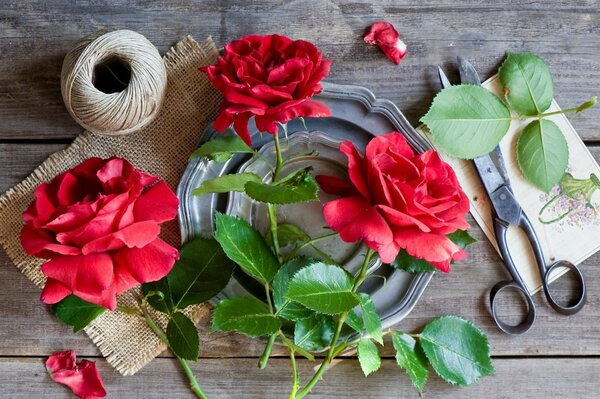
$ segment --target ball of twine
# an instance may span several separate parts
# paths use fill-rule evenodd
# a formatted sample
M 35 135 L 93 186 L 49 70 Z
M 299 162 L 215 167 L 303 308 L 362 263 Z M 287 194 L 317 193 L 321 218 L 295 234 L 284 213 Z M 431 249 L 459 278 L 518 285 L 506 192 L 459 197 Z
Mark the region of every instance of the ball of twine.
M 101 31 L 79 41 L 64 59 L 61 74 L 61 92 L 66 107 L 73 118 L 86 129 L 94 133 L 105 135 L 120 135 L 130 133 L 139 129 L 151 122 L 158 113 L 166 91 L 167 77 L 166 69 L 160 54 L 150 41 L 140 34 L 129 30 L 117 30 L 115 31 Z M 100 86 L 98 68 L 101 68 L 109 74 L 102 79 L 114 79 L 122 87 L 103 91 L 98 88 Z M 116 76 L 110 65 L 117 65 L 126 78 Z

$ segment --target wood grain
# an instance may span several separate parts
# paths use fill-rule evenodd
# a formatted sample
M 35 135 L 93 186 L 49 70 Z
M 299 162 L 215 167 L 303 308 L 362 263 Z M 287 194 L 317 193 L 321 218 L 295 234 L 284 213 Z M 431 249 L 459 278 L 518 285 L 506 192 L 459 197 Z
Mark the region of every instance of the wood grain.
M 600 359 L 539 358 L 535 359 L 494 359 L 497 376 L 484 378 L 467 389 L 450 386 L 435 375 L 428 382 L 423 396 L 428 399 L 479 398 L 528 398 L 533 399 L 564 398 L 592 398 L 597 396 L 597 371 L 600 367 Z M 191 367 L 209 398 L 264 399 L 287 397 L 291 383 L 289 361 L 285 359 L 272 359 L 266 369 L 259 370 L 254 359 L 203 359 Z M 419 398 L 404 372 L 398 369 L 394 360 L 385 360 L 380 370 L 365 379 L 355 359 L 342 361 L 331 367 L 309 397 L 313 399 L 349 398 L 366 399 Z M 171 359 L 157 359 L 133 377 L 124 377 L 117 374 L 101 359 L 97 363 L 108 394 L 108 398 L 128 398 L 143 392 L 143 397 L 148 399 L 179 398 L 192 398 L 175 361 Z M 5 387 L 2 391 L 3 397 L 14 399 L 28 399 L 32 397 L 73 398 L 68 389 L 52 382 L 44 369 L 43 361 L 39 359 L 5 358 L 0 360 L 0 374 Z M 299 368 L 303 381 L 308 381 L 314 365 L 306 361 L 299 361 Z
M 4 1 L 0 14 L 0 47 L 3 51 L 0 67 L 0 139 L 72 138 L 82 130 L 69 117 L 62 103 L 59 86 L 60 69 L 64 55 L 80 37 L 106 27 L 133 29 L 147 36 L 163 53 L 182 36 L 190 34 L 199 39 L 211 34 L 220 45 L 247 33 L 281 33 L 314 41 L 333 63 L 329 81 L 363 85 L 398 104 L 414 125 L 424 113 L 438 89 L 435 65 L 454 63 L 457 54 L 471 59 L 484 78 L 493 74 L 507 51 L 534 51 L 547 60 L 554 74 L 557 101 L 563 106 L 573 106 L 597 94 L 600 75 L 600 10 L 596 1 L 502 1 L 493 3 L 477 1 L 382 1 L 375 4 L 364 1 L 255 1 L 246 5 L 231 1 L 156 1 L 151 4 L 122 2 L 74 2 L 67 0 L 48 2 L 11 1 Z M 393 65 L 375 48 L 362 43 L 363 32 L 371 23 L 383 19 L 395 23 L 409 48 L 409 54 L 400 66 Z M 600 131 L 595 127 L 600 113 L 599 108 L 586 112 L 574 120 L 575 126 L 584 139 L 600 140 Z

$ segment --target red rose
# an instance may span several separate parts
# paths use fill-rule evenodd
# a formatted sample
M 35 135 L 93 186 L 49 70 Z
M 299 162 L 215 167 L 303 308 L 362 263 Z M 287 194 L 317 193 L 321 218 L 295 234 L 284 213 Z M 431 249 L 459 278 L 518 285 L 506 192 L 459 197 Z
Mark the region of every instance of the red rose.
M 114 310 L 116 306 L 116 295 L 142 283 L 161 279 L 169 272 L 179 255 L 177 250 L 158 238 L 161 222 L 174 219 L 177 213 L 178 201 L 172 190 L 162 181 L 156 182 L 157 178 L 137 170 L 128 162 L 119 158 L 108 159 L 90 158 L 75 168 L 57 176 L 49 183 L 44 183 L 35 190 L 35 199 L 22 216 L 25 223 L 20 235 L 22 246 L 28 254 L 50 260 L 42 266 L 42 271 L 48 278 L 41 295 L 42 301 L 49 304 L 57 303 L 72 293 L 84 300 Z
M 444 272 L 449 271 L 451 261 L 463 259 L 467 254 L 445 236 L 459 229 L 463 230 L 468 228 L 465 217 L 469 210 L 469 201 L 461 188 L 451 167 L 440 159 L 437 153 L 431 150 L 417 156 L 400 133 L 393 132 L 375 138 L 366 146 L 366 155 L 361 157 L 351 142 L 341 143 L 340 150 L 348 157 L 348 172 L 351 183 L 329 176 L 318 176 L 317 180 L 325 192 L 343 196 L 324 205 L 323 213 L 327 224 L 340 234 L 341 239 L 347 242 L 362 240 L 370 248 L 378 252 L 382 262 L 392 263 L 402 248 L 410 255 L 425 260 Z
M 69 387 L 77 397 L 84 399 L 94 399 L 106 397 L 106 392 L 104 388 L 102 380 L 97 370 L 95 362 L 83 360 L 76 364 L 76 355 L 74 351 L 70 350 L 53 354 L 46 360 L 46 368 L 54 381 Z
M 364 41 L 369 44 L 378 46 L 381 51 L 392 61 L 397 64 L 403 59 L 407 51 L 407 47 L 400 37 L 393 25 L 387 22 L 377 22 L 372 25 L 367 33 L 364 37 Z
M 247 124 L 250 117 L 255 116 L 255 122 L 259 131 L 276 134 L 278 130 L 277 123 L 285 123 L 297 117 L 317 117 L 330 115 L 330 111 L 325 105 L 309 99 L 322 90 L 320 82 L 329 72 L 331 61 L 322 59 L 322 55 L 312 43 L 301 40 L 293 40 L 285 36 L 275 35 L 260 36 L 250 35 L 231 42 L 225 46 L 225 55 L 217 59 L 217 64 L 201 68 L 215 87 L 222 92 L 224 99 L 213 127 L 221 133 L 233 123 L 235 130 L 248 145 L 252 144 Z

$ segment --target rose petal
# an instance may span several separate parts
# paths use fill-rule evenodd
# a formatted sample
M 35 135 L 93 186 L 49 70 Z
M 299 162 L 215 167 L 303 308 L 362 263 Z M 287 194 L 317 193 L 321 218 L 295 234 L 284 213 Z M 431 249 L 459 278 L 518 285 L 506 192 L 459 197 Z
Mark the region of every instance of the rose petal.
M 179 254 L 177 250 L 158 238 L 151 243 L 147 245 L 142 249 L 134 248 L 125 248 L 119 251 L 115 255 L 115 261 L 118 266 L 126 268 L 130 275 L 140 283 L 156 281 L 168 274 L 172 267 L 175 261 L 179 258 Z
M 463 250 L 444 235 L 441 235 L 423 232 L 416 228 L 402 228 L 394 231 L 394 240 L 400 247 L 405 249 L 410 255 L 420 259 L 424 259 L 429 262 L 444 262 L 452 260 L 453 256 Z
M 36 228 L 30 225 L 25 225 L 21 231 L 20 238 L 21 244 L 26 253 L 35 256 L 46 259 L 50 259 L 55 257 L 58 255 L 77 255 L 81 254 L 81 250 L 75 246 L 63 245 L 55 241 L 54 236 L 48 232 L 42 229 Z
M 66 351 L 52 354 L 46 362 L 46 367 L 54 381 L 69 387 L 77 397 L 84 399 L 91 399 L 102 398 L 106 396 L 106 392 L 101 378 L 94 362 L 83 360 L 75 364 L 76 357 L 74 351 Z
M 63 284 L 77 295 L 80 292 L 94 295 L 99 294 L 108 287 L 110 286 L 113 280 L 113 262 L 110 254 L 101 253 L 99 254 L 73 256 L 61 256 L 53 259 L 42 265 L 42 271 L 46 276 L 57 280 Z
M 348 160 L 348 172 L 350 179 L 359 192 L 367 199 L 370 200 L 370 193 L 367 187 L 364 174 L 363 161 L 352 142 L 346 141 L 340 144 L 340 151 L 346 155 Z
M 405 43 L 401 41 L 398 33 L 391 23 L 381 21 L 373 24 L 367 33 L 364 37 L 364 41 L 369 44 L 378 46 L 388 58 L 397 64 L 399 64 L 402 59 L 405 55 L 407 49 Z
M 346 195 L 352 192 L 354 188 L 348 181 L 344 179 L 340 179 L 336 177 L 324 175 L 316 175 L 315 178 L 321 189 L 328 194 L 337 195 Z
M 155 221 L 142 221 L 128 226 L 118 231 L 91 241 L 81 248 L 81 252 L 85 255 L 110 251 L 120 249 L 124 247 L 133 248 L 142 248 L 154 240 L 160 232 L 160 227 Z
M 70 289 L 63 284 L 56 280 L 51 278 L 48 278 L 41 293 L 40 298 L 41 301 L 46 304 L 54 304 L 59 302 L 72 293 Z
M 135 203 L 133 213 L 136 221 L 143 221 L 150 220 L 159 223 L 172 220 L 176 217 L 179 203 L 177 197 L 173 191 L 165 182 L 161 181 L 148 189 L 142 193 Z

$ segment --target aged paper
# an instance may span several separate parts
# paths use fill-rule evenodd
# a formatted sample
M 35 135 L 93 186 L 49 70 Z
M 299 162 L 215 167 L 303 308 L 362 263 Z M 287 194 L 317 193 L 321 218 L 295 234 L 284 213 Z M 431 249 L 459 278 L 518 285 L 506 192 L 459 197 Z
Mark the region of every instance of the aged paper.
M 518 167 L 515 157 L 515 146 L 518 133 L 530 120 L 513 120 L 507 134 L 500 143 L 514 194 L 532 223 L 540 241 L 547 264 L 563 259 L 579 264 L 600 249 L 600 204 L 600 187 L 594 190 L 589 204 L 582 195 L 576 199 L 570 198 L 558 185 L 549 193 L 544 193 L 525 180 Z M 471 200 L 471 213 L 494 247 L 498 250 L 493 227 L 489 200 L 471 162 L 452 158 L 440 152 L 444 160 L 453 166 L 464 190 Z M 567 118 L 562 113 L 548 118 L 557 124 L 565 136 L 569 147 L 569 164 L 568 171 L 576 179 L 589 179 L 593 173 L 600 178 L 600 168 Z M 507 237 L 508 243 L 516 267 L 531 293 L 535 293 L 542 288 L 540 276 L 528 241 L 521 229 L 510 227 Z M 499 96 L 502 91 L 499 81 L 495 75 L 481 85 Z M 418 129 L 431 144 L 436 147 L 426 129 L 423 127 Z M 551 282 L 567 271 L 558 269 L 552 277 Z M 548 112 L 561 109 L 554 100 Z

